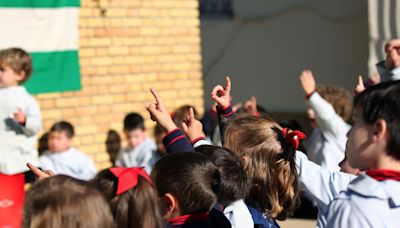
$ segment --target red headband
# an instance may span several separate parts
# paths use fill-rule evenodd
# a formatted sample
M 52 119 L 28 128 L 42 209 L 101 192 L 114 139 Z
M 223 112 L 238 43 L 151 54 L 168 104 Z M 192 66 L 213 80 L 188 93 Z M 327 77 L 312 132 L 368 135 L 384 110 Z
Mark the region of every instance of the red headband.
M 301 140 L 306 138 L 306 136 L 303 132 L 295 130 L 290 132 L 288 128 L 283 128 L 282 131 L 283 137 L 285 138 L 286 142 L 290 143 L 295 150 L 297 150 Z
M 111 168 L 109 169 L 112 174 L 118 179 L 118 183 L 117 190 L 116 194 L 119 195 L 132 188 L 133 188 L 137 185 L 138 181 L 138 177 L 139 175 L 143 177 L 154 187 L 154 186 L 150 178 L 146 172 L 143 168 L 130 168 L 114 167 L 116 168 Z

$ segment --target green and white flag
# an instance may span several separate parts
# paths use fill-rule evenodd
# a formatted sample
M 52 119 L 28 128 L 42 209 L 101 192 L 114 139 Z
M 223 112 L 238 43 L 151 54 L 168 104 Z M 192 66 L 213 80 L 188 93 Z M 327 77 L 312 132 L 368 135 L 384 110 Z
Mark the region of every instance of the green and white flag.
M 23 48 L 31 54 L 33 59 L 33 75 L 25 85 L 29 92 L 34 93 L 58 92 L 76 90 L 81 89 L 79 60 L 78 57 L 78 21 L 80 0 L 0 0 L 0 49 L 15 47 Z

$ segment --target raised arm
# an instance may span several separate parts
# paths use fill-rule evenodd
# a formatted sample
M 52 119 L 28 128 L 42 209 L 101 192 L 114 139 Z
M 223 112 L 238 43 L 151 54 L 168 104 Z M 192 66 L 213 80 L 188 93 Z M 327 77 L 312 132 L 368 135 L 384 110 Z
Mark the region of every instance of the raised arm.
M 194 150 L 187 138 L 185 136 L 181 129 L 179 129 L 173 121 L 169 112 L 164 102 L 161 97 L 155 89 L 150 89 L 151 92 L 155 99 L 155 102 L 146 105 L 146 108 L 150 114 L 151 119 L 159 124 L 167 134 L 163 139 L 163 143 L 166 149 L 167 153 L 182 152 L 194 152 Z

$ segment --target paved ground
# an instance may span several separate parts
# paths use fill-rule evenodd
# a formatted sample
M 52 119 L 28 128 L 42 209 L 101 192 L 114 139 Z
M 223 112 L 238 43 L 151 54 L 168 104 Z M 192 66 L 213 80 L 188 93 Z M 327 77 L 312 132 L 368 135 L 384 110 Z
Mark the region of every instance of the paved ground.
M 278 222 L 281 227 L 282 228 L 315 228 L 316 226 L 316 220 L 298 219 L 289 219 L 285 221 L 280 221 Z

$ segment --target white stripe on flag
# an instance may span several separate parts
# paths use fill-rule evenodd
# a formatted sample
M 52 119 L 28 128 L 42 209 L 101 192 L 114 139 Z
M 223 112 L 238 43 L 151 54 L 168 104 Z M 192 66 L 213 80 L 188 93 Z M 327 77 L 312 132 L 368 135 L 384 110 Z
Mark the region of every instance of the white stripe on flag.
M 74 50 L 78 49 L 78 8 L 48 8 L 44 9 L 38 8 L 0 8 L 0 20 L 2 24 L 2 30 L 0 33 L 0 49 L 12 47 L 20 47 L 30 52 L 56 51 L 67 50 Z

